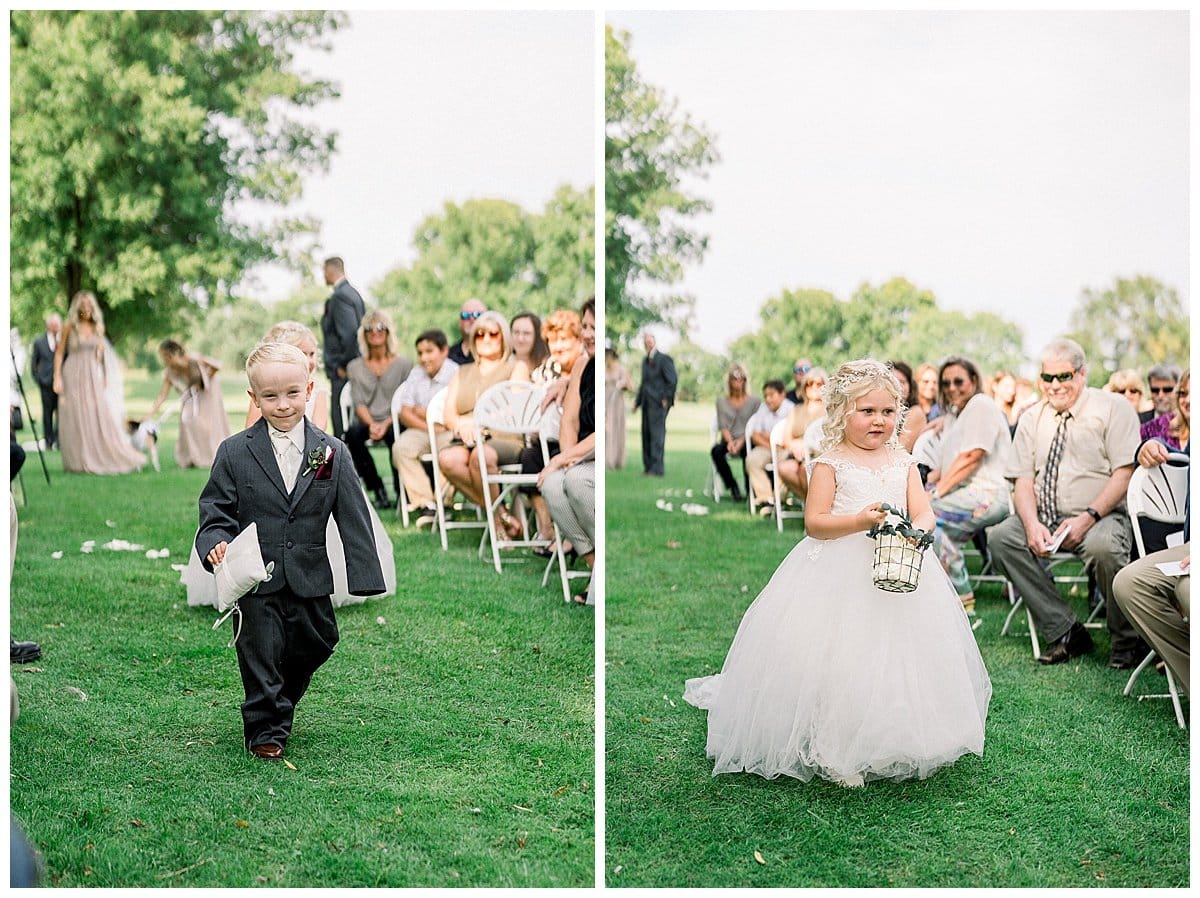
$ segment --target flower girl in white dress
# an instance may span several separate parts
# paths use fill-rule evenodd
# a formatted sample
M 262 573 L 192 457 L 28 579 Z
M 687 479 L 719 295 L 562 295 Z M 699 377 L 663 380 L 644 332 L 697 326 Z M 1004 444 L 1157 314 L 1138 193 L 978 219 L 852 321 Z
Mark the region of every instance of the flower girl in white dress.
M 922 554 L 917 588 L 905 593 L 885 592 L 872 583 L 873 541 L 865 533 L 888 516 L 883 504 L 906 511 L 916 529 L 933 530 L 934 517 L 912 457 L 896 442 L 904 411 L 897 383 L 887 365 L 873 360 L 857 360 L 840 365 L 824 391 L 827 413 L 822 454 L 812 462 L 805 514 L 806 537 L 791 551 L 743 617 L 720 674 L 686 681 L 685 700 L 708 711 L 707 755 L 715 761 L 714 774 L 747 771 L 770 779 L 784 774 L 807 782 L 815 775 L 851 787 L 870 780 L 924 778 L 968 752 L 981 755 L 991 686 L 967 617 L 950 582 L 933 553 Z

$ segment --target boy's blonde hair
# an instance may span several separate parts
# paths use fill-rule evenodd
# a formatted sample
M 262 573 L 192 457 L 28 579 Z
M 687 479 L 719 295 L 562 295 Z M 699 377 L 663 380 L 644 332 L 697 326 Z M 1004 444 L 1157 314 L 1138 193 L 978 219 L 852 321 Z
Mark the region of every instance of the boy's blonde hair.
M 886 445 L 894 448 L 899 446 L 899 434 L 902 430 L 907 409 L 897 381 L 889 364 L 872 359 L 860 359 L 842 363 L 827 381 L 823 394 L 826 412 L 821 451 L 826 452 L 836 448 L 844 439 L 847 415 L 854 409 L 857 399 L 874 389 L 883 389 L 897 402 L 897 418 L 894 430 Z
M 246 362 L 245 370 L 252 389 L 257 389 L 255 383 L 255 375 L 259 368 L 264 365 L 273 363 L 294 364 L 300 368 L 307 383 L 310 379 L 308 359 L 300 349 L 290 343 L 279 341 L 263 341 L 258 344 L 250 354 Z

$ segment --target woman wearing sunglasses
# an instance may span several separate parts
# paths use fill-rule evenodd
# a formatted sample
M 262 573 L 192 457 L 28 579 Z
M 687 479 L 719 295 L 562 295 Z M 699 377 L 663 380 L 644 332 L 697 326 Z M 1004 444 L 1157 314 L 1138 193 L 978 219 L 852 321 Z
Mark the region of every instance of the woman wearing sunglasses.
M 477 452 L 483 451 L 488 470 L 495 473 L 501 465 L 517 463 L 524 443 L 519 435 L 500 433 L 489 434 L 483 447 L 475 445 L 475 427 L 472 413 L 479 398 L 488 388 L 507 380 L 530 381 L 530 373 L 526 364 L 512 356 L 509 324 L 499 312 L 485 311 L 476 319 L 471 337 L 474 362 L 460 367 L 454 374 L 447 388 L 443 423 L 453 436 L 453 443 L 439 452 L 438 463 L 445 477 L 472 502 L 482 507 L 484 499 Z M 496 512 L 500 525 L 511 538 L 521 534 L 521 525 L 502 504 Z
M 412 360 L 398 354 L 399 345 L 391 318 L 385 311 L 376 309 L 365 313 L 358 331 L 360 355 L 347 365 L 347 375 L 352 397 L 352 406 L 344 439 L 354 461 L 357 472 L 380 511 L 393 506 L 367 446 L 368 441 L 386 443 L 389 461 L 395 437 L 391 425 L 391 400 L 394 393 L 407 378 L 413 367 Z M 399 478 L 396 469 L 392 467 L 393 489 L 399 496 Z
M 1008 486 L 1005 476 L 1011 450 L 1011 437 L 1007 419 L 997 403 L 981 389 L 981 377 L 974 363 L 962 357 L 948 357 L 938 369 L 938 404 L 944 415 L 940 453 L 940 467 L 930 472 L 928 482 L 932 492 L 932 507 L 937 519 L 934 545 L 940 561 L 951 579 L 965 609 L 970 615 L 974 610 L 974 596 L 961 549 L 977 533 L 1003 520 L 1009 513 Z

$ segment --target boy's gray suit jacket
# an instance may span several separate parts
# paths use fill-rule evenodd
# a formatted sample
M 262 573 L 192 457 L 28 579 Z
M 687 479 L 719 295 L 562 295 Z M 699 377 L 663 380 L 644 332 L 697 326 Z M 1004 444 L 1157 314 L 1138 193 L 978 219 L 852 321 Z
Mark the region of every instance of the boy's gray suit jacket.
M 341 441 L 313 427 L 305 418 L 305 450 L 292 494 L 288 495 L 279 470 L 265 419 L 224 440 L 218 448 L 208 481 L 199 499 L 200 523 L 194 546 L 207 571 L 213 569 L 206 556 L 220 541 L 231 541 L 249 522 L 256 522 L 263 563 L 276 563 L 271 578 L 258 586 L 257 594 L 270 594 L 286 585 L 299 597 L 331 595 L 334 585 L 326 547 L 326 527 L 330 515 L 337 524 L 345 552 L 348 588 L 352 595 L 374 595 L 384 593 L 385 586 L 367 506 L 350 453 Z M 323 459 L 328 445 L 335 451 L 331 461 L 332 477 L 318 481 L 308 462 L 316 450 Z

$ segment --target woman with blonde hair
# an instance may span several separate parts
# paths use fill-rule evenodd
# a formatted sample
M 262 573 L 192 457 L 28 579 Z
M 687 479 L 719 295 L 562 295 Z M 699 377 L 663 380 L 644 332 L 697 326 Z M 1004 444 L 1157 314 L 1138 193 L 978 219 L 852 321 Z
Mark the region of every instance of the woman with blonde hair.
M 365 313 L 358 330 L 358 343 L 361 354 L 347 365 L 347 378 L 351 393 L 352 409 L 344 440 L 355 463 L 355 467 L 369 493 L 373 495 L 376 507 L 381 510 L 390 508 L 392 504 L 367 446 L 368 441 L 386 443 L 395 494 L 399 496 L 399 476 L 390 461 L 394 435 L 391 424 L 391 398 L 413 368 L 412 360 L 398 354 L 399 345 L 390 316 L 384 310 L 374 309 Z
M 122 375 L 117 357 L 106 337 L 102 309 L 91 291 L 79 291 L 73 298 L 55 350 L 53 388 L 59 398 L 59 435 L 64 471 L 103 474 L 127 473 L 146 465 L 146 457 L 131 447 L 126 430 Z
M 1153 402 L 1149 399 L 1145 385 L 1139 372 L 1133 369 L 1122 369 L 1112 373 L 1108 381 L 1103 388 L 1106 391 L 1116 393 L 1125 397 L 1139 414 L 1153 408 Z
M 264 336 L 262 342 L 285 342 L 298 347 L 308 360 L 310 378 L 313 382 L 313 388 L 306 404 L 306 416 L 315 427 L 328 432 L 330 403 L 328 388 L 315 378 L 320 360 L 319 348 L 314 334 L 307 326 L 300 322 L 292 320 L 283 320 L 273 325 Z M 261 411 L 254 403 L 250 401 L 245 426 L 248 428 L 261 418 Z
M 725 393 L 716 399 L 716 418 L 719 435 L 718 441 L 710 448 L 710 455 L 714 466 L 725 487 L 735 502 L 742 502 L 745 498 L 741 487 L 735 478 L 730 467 L 729 455 L 742 458 L 744 477 L 747 452 L 746 426 L 761 404 L 761 399 L 747 391 L 748 373 L 745 367 L 739 363 L 732 363 L 727 371 L 724 379 Z
M 453 436 L 453 443 L 439 451 L 438 464 L 445 477 L 472 502 L 482 507 L 485 501 L 477 453 L 483 452 L 488 471 L 498 471 L 500 464 L 516 464 L 524 443 L 518 435 L 499 433 L 488 434 L 483 445 L 476 445 L 475 427 L 472 413 L 481 395 L 490 387 L 507 380 L 530 381 L 530 373 L 525 363 L 514 358 L 511 352 L 511 337 L 507 321 L 498 311 L 486 311 L 476 319 L 471 336 L 473 363 L 459 367 L 448 384 L 444 412 L 444 425 Z M 499 523 L 511 538 L 522 532 L 521 523 L 502 505 L 496 510 Z
M 829 376 L 824 368 L 813 367 L 805 375 L 802 388 L 805 401 L 793 407 L 787 419 L 785 445 L 789 457 L 780 461 L 777 474 L 788 489 L 802 500 L 806 500 L 808 489 L 808 478 L 805 461 L 819 453 L 820 431 L 826 415 L 824 392 Z

